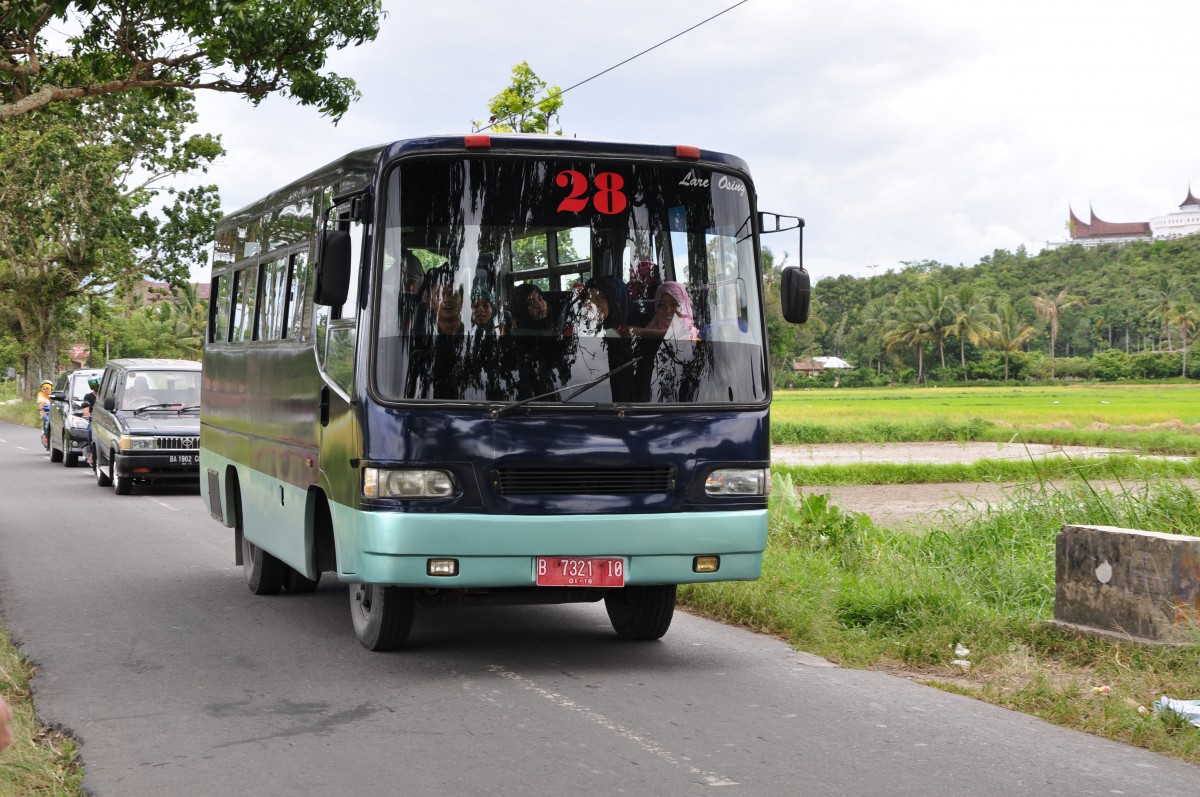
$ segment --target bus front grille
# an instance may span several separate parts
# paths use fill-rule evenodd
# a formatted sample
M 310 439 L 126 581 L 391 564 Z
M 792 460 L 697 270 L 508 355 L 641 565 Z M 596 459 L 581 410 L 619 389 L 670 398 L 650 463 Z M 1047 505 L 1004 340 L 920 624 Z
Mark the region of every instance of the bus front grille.
M 160 449 L 189 450 L 194 450 L 199 448 L 199 438 L 194 436 L 160 436 L 155 438 L 155 448 Z
M 671 493 L 674 488 L 674 470 L 669 467 L 635 467 L 607 469 L 533 468 L 508 468 L 493 471 L 493 486 L 498 496 L 536 495 L 602 495 Z

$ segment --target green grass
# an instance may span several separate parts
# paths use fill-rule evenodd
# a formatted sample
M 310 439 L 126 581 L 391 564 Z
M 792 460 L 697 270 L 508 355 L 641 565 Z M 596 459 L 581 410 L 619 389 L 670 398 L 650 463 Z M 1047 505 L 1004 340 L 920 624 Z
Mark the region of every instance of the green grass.
M 895 670 L 1069 727 L 1200 763 L 1200 732 L 1137 710 L 1163 693 L 1183 699 L 1200 698 L 1200 647 L 1141 648 L 1119 643 L 1077 638 L 1046 628 L 1044 621 L 1053 617 L 1055 537 L 1063 523 L 1107 525 L 1200 535 L 1200 499 L 1195 491 L 1172 479 L 1153 480 L 1120 492 L 1101 490 L 1080 479 L 1061 490 L 1039 482 L 1014 490 L 1003 508 L 956 507 L 941 528 L 920 535 L 881 528 L 864 515 L 842 511 L 819 491 L 799 493 L 789 477 L 777 473 L 771 502 L 769 543 L 762 580 L 682 587 L 681 602 L 717 618 L 775 634 L 843 665 Z M 952 663 L 958 645 L 968 648 L 969 671 Z M 1101 684 L 1112 690 L 1102 696 L 1091 691 Z
M 14 403 L 0 403 L 0 420 L 36 429 L 40 428 L 41 424 L 36 403 L 32 401 L 21 401 Z
M 772 405 L 772 443 L 777 444 L 809 444 L 833 442 L 900 442 L 968 440 L 1103 446 L 1164 454 L 1200 455 L 1200 388 L 1186 384 L 1130 385 L 1117 384 L 1041 387 L 833 389 L 777 391 Z
M 58 732 L 40 725 L 33 712 L 29 683 L 34 669 L 20 657 L 16 649 L 4 634 L 0 633 L 0 692 L 13 709 L 13 744 L 0 754 L 0 795 L 27 795 L 31 797 L 82 797 L 82 771 L 77 762 L 77 748 L 71 740 Z
M 1111 455 L 1085 459 L 1062 457 L 1039 459 L 1028 458 L 995 460 L 984 459 L 969 463 L 940 464 L 924 463 L 859 463 L 844 465 L 822 465 L 808 466 L 773 464 L 771 472 L 785 474 L 800 486 L 823 485 L 916 484 L 972 482 L 1032 482 L 1063 479 L 1079 476 L 1093 480 L 1143 480 L 1151 478 L 1200 478 L 1200 460 L 1177 461 L 1143 458 L 1127 455 Z

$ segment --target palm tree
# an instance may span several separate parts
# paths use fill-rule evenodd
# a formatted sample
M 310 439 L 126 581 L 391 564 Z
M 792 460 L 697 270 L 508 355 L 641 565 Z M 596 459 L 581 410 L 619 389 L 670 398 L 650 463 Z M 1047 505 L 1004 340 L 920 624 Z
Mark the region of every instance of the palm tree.
M 1173 305 L 1170 317 L 1171 324 L 1179 330 L 1181 337 L 1182 359 L 1182 369 L 1181 376 L 1187 378 L 1187 360 L 1189 344 L 1189 333 L 1194 332 L 1200 325 L 1200 311 L 1195 306 L 1184 300 L 1180 300 Z
M 916 382 L 920 383 L 924 379 L 923 364 L 923 345 L 925 341 L 934 339 L 936 333 L 929 317 L 927 297 L 920 294 L 905 293 L 897 298 L 886 329 L 883 336 L 883 342 L 888 351 L 903 346 L 912 346 L 916 349 L 918 363 Z
M 1036 330 L 1029 324 L 1021 320 L 1016 311 L 1010 303 L 1005 302 L 997 307 L 994 313 L 996 324 L 990 335 L 985 340 L 985 344 L 994 350 L 1000 350 L 1004 352 L 1005 371 L 1005 382 L 1009 377 L 1009 365 L 1011 353 L 1021 349 L 1036 334 Z
M 1039 319 L 1050 321 L 1050 375 L 1052 379 L 1055 374 L 1055 354 L 1060 318 L 1065 311 L 1083 306 L 1083 302 L 1080 298 L 1069 295 L 1064 287 L 1056 297 L 1033 296 L 1032 300 Z
M 951 309 L 953 317 L 952 333 L 960 339 L 960 358 L 964 381 L 968 380 L 967 364 L 965 357 L 965 343 L 968 339 L 975 345 L 980 345 L 992 332 L 998 320 L 995 314 L 989 310 L 986 300 L 971 286 L 961 285 L 950 298 Z
M 944 345 L 946 339 L 954 330 L 951 298 L 940 284 L 926 285 L 924 290 L 917 294 L 912 309 L 926 328 L 928 338 L 936 342 L 938 346 L 941 366 L 945 367 Z
M 1167 342 L 1168 351 L 1172 349 L 1171 330 L 1171 319 L 1174 303 L 1182 298 L 1180 286 L 1177 280 L 1164 274 L 1157 274 L 1154 286 L 1143 290 L 1141 296 L 1140 308 L 1145 312 L 1147 319 L 1160 322 L 1163 335 Z

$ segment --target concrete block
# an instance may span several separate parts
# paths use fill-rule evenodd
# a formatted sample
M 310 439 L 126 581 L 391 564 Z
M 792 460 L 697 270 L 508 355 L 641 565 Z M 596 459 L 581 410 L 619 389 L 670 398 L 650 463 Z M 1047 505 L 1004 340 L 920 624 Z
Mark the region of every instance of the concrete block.
M 1200 537 L 1187 536 L 1103 526 L 1063 525 L 1056 541 L 1055 622 L 1079 630 L 1145 642 L 1175 644 L 1200 643 Z

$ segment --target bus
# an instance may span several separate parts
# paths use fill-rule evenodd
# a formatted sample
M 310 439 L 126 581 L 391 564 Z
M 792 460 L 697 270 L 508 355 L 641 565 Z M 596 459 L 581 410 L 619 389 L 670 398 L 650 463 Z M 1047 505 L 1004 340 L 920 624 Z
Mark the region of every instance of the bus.
M 202 377 L 200 459 L 202 496 L 212 517 L 233 531 L 235 559 L 254 595 L 313 592 L 325 572 L 347 585 L 353 629 L 362 645 L 377 652 L 405 646 L 418 605 L 602 602 L 618 637 L 657 640 L 669 629 L 679 583 L 758 579 L 766 544 L 771 384 L 766 333 L 760 234 L 804 227 L 802 219 L 758 211 L 751 175 L 741 158 L 690 146 L 588 141 L 553 136 L 472 134 L 403 140 L 351 153 L 225 217 L 216 229 Z M 810 280 L 802 265 L 785 269 L 779 281 L 783 314 L 793 324 L 807 319 Z

